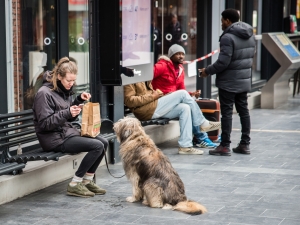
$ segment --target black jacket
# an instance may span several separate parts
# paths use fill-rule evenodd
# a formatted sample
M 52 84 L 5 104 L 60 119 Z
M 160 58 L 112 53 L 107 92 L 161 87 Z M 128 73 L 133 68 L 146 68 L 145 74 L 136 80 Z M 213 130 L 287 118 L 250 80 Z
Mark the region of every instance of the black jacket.
M 51 72 L 47 71 L 44 75 L 44 81 L 43 85 L 39 90 L 35 96 L 33 107 L 34 117 L 33 119 L 36 133 L 39 141 L 44 151 L 48 151 L 52 150 L 63 143 L 67 139 L 74 136 L 79 136 L 80 132 L 72 126 L 71 122 L 77 118 L 71 116 L 70 109 L 70 105 L 77 105 L 83 102 L 80 97 L 76 97 L 74 101 L 72 99 L 73 92 L 71 91 L 68 95 L 60 90 L 56 91 L 50 90 L 53 88 L 52 84 L 46 81 L 46 77 L 51 76 Z
M 220 51 L 219 56 L 217 60 L 214 64 L 210 65 L 206 68 L 206 73 L 211 75 L 216 73 L 216 86 L 219 88 L 227 91 L 236 93 L 247 92 L 251 90 L 251 72 L 254 54 L 255 52 L 255 39 L 253 33 L 253 29 L 248 23 L 241 22 L 234 23 L 225 30 L 220 37 Z

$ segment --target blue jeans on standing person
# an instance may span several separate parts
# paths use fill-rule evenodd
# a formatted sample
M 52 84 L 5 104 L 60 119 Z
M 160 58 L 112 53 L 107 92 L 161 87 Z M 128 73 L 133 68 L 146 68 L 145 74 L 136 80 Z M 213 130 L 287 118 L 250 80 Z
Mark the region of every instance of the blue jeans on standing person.
M 206 120 L 203 115 L 198 105 L 195 100 L 191 97 L 187 91 L 183 90 L 178 90 L 162 97 L 158 99 L 157 107 L 152 117 L 152 119 L 163 117 L 161 118 L 168 118 L 170 119 L 179 118 L 180 132 L 180 136 L 178 141 L 179 147 L 192 147 L 193 145 L 192 141 L 193 139 L 192 126 L 199 126 Z

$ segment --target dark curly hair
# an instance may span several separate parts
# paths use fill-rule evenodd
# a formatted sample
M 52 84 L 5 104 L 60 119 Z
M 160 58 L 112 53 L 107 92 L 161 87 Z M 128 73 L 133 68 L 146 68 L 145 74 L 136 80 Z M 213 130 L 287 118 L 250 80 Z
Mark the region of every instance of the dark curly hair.
M 230 8 L 225 10 L 221 13 L 221 14 L 224 20 L 225 18 L 225 20 L 228 19 L 233 23 L 238 22 L 240 18 L 240 16 L 237 10 Z

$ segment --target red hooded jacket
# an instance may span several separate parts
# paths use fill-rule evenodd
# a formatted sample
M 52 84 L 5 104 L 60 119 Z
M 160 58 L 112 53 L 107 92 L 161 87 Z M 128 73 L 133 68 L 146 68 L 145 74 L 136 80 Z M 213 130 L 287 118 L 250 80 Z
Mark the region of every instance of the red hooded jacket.
M 166 56 L 161 56 L 158 61 L 154 66 L 154 76 L 152 81 L 152 85 L 154 89 L 154 90 L 158 89 L 162 91 L 165 95 L 166 94 L 173 92 L 177 90 L 185 89 L 184 79 L 185 75 L 183 66 L 179 64 L 179 71 L 177 75 L 175 69 L 173 62 Z

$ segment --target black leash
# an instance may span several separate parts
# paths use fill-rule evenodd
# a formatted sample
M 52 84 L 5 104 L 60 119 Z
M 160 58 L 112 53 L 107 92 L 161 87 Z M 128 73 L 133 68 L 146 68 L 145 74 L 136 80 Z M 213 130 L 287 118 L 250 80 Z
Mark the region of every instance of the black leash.
M 107 169 L 110 175 L 115 178 L 121 178 L 125 176 L 125 174 L 119 177 L 117 177 L 113 175 L 112 174 L 109 169 L 106 155 L 106 152 L 104 151 L 105 160 Z

